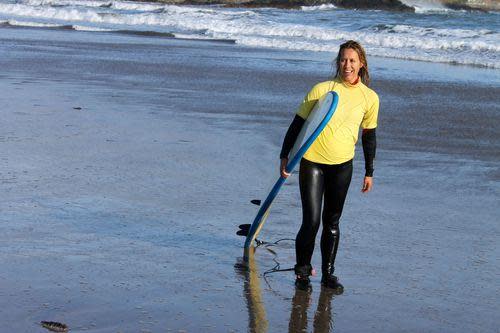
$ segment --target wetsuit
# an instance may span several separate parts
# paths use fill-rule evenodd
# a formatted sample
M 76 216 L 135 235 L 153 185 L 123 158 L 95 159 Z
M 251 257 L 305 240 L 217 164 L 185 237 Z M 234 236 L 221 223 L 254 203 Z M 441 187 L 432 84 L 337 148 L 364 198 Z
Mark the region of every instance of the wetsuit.
M 361 82 L 353 85 L 344 82 L 339 79 L 316 84 L 306 96 L 300 106 L 298 112 L 288 130 L 284 140 L 280 158 L 287 158 L 290 151 L 303 124 L 317 101 L 329 91 L 335 91 L 339 96 L 339 103 L 333 117 L 303 157 L 300 166 L 299 180 L 303 214 L 302 224 L 296 239 L 296 252 L 297 264 L 295 268 L 296 275 L 307 276 L 311 274 L 311 259 L 321 218 L 323 221 L 323 228 L 321 240 L 322 266 L 322 272 L 324 276 L 333 274 L 334 264 L 340 236 L 339 221 L 352 177 L 352 161 L 360 127 L 363 128 L 362 140 L 365 159 L 365 175 L 371 177 L 373 173 L 373 160 L 375 156 L 376 144 L 375 129 L 377 125 L 379 102 L 377 94 Z

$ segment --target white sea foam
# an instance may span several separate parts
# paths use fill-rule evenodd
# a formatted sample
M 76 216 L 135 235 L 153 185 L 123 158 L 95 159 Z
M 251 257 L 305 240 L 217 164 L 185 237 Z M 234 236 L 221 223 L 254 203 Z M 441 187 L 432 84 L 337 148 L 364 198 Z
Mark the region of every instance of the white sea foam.
M 141 11 L 145 12 L 162 10 L 166 5 L 141 2 L 108 1 L 104 0 L 103 1 L 71 0 L 25 0 L 18 3 L 27 5 L 36 7 L 36 6 L 40 7 L 44 6 L 47 7 L 51 6 L 56 7 L 77 7 L 100 8 L 110 8 L 118 10 Z
M 100 22 L 99 15 L 97 12 L 89 10 L 85 10 L 70 8 L 37 7 L 21 4 L 0 4 L 0 14 L 17 16 L 22 17 L 26 17 L 46 19 L 50 20 L 51 19 L 64 20 L 68 21 L 70 20 L 79 21 Z
M 301 9 L 304 11 L 319 11 L 336 9 L 337 8 L 335 5 L 331 4 L 321 4 L 323 5 L 315 6 L 301 6 Z
M 115 30 L 111 29 L 108 29 L 95 27 L 89 26 L 75 25 L 74 24 L 73 29 L 79 31 L 99 32 L 111 32 Z
M 420 36 L 428 36 L 445 37 L 464 38 L 468 38 L 481 37 L 487 35 L 499 35 L 492 30 L 484 29 L 475 30 L 465 29 L 443 29 L 427 27 L 421 27 L 406 25 L 383 25 L 376 28 L 390 32 L 409 34 Z
M 12 26 L 29 27 L 48 28 L 55 28 L 62 27 L 64 26 L 59 24 L 45 23 L 27 21 L 9 20 L 5 23 L 7 23 Z
M 438 0 L 401 0 L 403 3 L 411 7 L 415 8 L 415 12 L 418 13 L 438 13 L 440 12 L 445 13 L 451 11 L 451 9 L 447 8 Z
M 111 6 L 112 2 L 110 1 L 100 1 L 70 0 L 26 0 L 22 1 L 19 1 L 19 3 L 31 6 L 71 6 L 92 7 L 104 7 Z
M 480 59 L 473 55 L 462 54 L 459 58 L 454 54 L 449 55 L 440 53 L 420 53 L 409 50 L 401 50 L 401 48 L 378 47 L 370 43 L 365 38 L 362 43 L 366 45 L 366 50 L 370 55 L 400 59 L 423 61 L 450 63 L 495 68 L 500 69 L 500 63 L 497 61 L 487 61 Z M 333 53 L 337 51 L 339 43 L 317 43 L 302 41 L 286 40 L 269 37 L 259 37 L 243 36 L 237 39 L 236 43 L 248 46 L 259 47 L 264 47 L 286 49 L 299 51 L 306 50 L 310 51 L 329 52 Z
M 122 10 L 148 11 L 154 11 L 163 10 L 165 7 L 165 5 L 159 4 L 151 4 L 145 3 L 129 2 L 117 1 L 113 1 L 111 7 L 115 9 Z

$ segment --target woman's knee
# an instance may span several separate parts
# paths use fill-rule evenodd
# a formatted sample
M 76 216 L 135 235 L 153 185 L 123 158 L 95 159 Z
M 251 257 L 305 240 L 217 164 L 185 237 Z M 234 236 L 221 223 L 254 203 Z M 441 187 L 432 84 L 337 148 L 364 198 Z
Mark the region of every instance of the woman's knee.
M 323 223 L 323 228 L 330 230 L 338 229 L 339 224 L 340 222 L 341 212 L 332 213 L 328 214 L 329 213 L 325 212 L 322 217 Z
M 303 223 L 299 231 L 299 236 L 301 236 L 301 238 L 310 239 L 314 239 L 317 234 L 319 230 L 320 225 L 319 220 L 319 218 L 317 222 L 308 221 Z

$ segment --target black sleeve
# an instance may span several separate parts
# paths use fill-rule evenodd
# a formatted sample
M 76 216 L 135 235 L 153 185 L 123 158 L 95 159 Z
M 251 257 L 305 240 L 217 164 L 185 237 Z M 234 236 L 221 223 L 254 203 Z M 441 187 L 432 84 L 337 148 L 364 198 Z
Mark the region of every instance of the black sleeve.
M 376 129 L 365 129 L 362 133 L 362 143 L 365 161 L 365 176 L 372 177 L 374 169 L 373 164 L 376 152 Z
M 285 136 L 282 147 L 280 155 L 280 159 L 284 158 L 288 158 L 288 156 L 290 152 L 305 121 L 304 119 L 297 115 L 296 115 L 291 124 Z

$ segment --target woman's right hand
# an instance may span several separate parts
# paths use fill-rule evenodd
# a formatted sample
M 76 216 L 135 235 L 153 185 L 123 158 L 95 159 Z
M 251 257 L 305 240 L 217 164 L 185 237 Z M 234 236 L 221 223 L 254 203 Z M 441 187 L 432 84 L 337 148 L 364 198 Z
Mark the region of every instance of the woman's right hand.
M 282 177 L 286 178 L 290 176 L 290 175 L 291 174 L 286 172 L 286 167 L 288 163 L 288 158 L 282 158 L 280 164 L 280 173 L 281 177 Z

